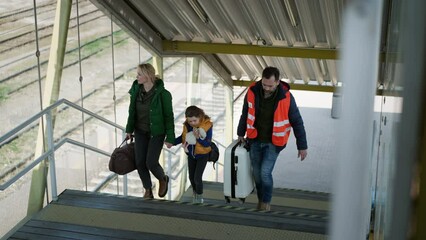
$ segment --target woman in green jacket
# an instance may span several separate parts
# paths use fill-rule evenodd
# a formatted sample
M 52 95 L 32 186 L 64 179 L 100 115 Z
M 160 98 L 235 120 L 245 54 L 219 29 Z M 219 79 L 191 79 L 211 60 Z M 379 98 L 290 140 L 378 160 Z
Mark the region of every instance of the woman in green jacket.
M 129 114 L 126 127 L 127 138 L 131 139 L 133 132 L 135 137 L 135 156 L 136 166 L 144 188 L 145 189 L 144 198 L 153 198 L 152 185 L 150 171 L 159 181 L 159 188 L 158 193 L 159 197 L 163 197 L 167 194 L 169 177 L 165 174 L 163 169 L 159 163 L 159 157 L 162 149 L 163 143 L 169 148 L 173 145 L 175 139 L 174 126 L 174 117 L 172 105 L 172 97 L 169 91 L 164 88 L 164 82 L 160 79 L 156 78 L 154 67 L 150 64 L 147 63 L 138 65 L 137 72 L 137 80 L 134 81 L 130 90 L 129 89 L 130 97 Z

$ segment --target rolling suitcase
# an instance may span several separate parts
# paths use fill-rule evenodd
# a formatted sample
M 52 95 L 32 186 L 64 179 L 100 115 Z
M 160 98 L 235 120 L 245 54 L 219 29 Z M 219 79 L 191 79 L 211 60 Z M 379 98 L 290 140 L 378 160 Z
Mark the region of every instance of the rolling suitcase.
M 223 186 L 225 199 L 227 203 L 230 203 L 230 198 L 238 198 L 244 203 L 247 196 L 253 192 L 255 186 L 251 167 L 251 162 L 249 156 L 249 151 L 236 140 L 229 146 L 225 149 L 224 166 L 224 182 Z

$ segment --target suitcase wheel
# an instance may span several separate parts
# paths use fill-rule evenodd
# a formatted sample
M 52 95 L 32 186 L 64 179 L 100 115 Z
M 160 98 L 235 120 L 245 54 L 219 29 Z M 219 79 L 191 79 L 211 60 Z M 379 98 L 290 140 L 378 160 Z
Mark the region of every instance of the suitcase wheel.
M 225 195 L 225 200 L 226 204 L 229 204 L 230 202 L 230 197 L 226 196 Z
M 244 204 L 245 202 L 245 198 L 239 198 L 239 200 L 240 204 Z

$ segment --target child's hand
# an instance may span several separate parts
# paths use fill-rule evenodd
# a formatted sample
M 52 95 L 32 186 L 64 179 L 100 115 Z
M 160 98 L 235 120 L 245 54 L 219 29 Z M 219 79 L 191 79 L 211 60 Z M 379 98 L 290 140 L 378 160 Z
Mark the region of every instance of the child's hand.
M 170 148 L 174 146 L 173 145 L 172 143 L 165 142 L 165 145 L 168 147 L 166 148 Z
M 197 139 L 201 138 L 200 137 L 200 133 L 198 128 L 194 128 L 193 131 L 194 135 L 196 138 Z

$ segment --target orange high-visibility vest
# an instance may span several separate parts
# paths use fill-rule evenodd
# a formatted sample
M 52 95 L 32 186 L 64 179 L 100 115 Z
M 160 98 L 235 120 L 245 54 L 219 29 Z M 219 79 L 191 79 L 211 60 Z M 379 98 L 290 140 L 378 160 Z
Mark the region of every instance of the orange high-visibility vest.
M 289 120 L 288 114 L 290 106 L 290 93 L 291 92 L 287 91 L 284 98 L 279 101 L 274 113 L 274 117 L 272 133 L 272 143 L 277 146 L 284 146 L 287 142 L 291 132 L 291 126 Z M 247 95 L 248 106 L 247 125 L 247 138 L 252 139 L 257 138 L 257 130 L 254 126 L 255 120 L 255 94 L 251 89 L 255 84 L 254 82 L 249 88 Z

